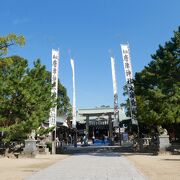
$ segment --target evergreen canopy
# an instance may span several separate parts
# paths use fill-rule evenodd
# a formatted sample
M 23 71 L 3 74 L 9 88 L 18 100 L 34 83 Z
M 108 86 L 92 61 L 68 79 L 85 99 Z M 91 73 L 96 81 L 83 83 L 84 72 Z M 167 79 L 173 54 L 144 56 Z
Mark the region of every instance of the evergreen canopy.
M 153 56 L 152 54 L 152 61 L 140 72 L 135 74 L 135 86 L 136 94 L 138 109 L 138 120 L 146 124 L 164 125 L 166 126 L 169 124 L 180 122 L 180 26 L 178 31 L 174 32 L 174 37 L 170 41 L 166 42 L 164 46 L 159 45 L 159 48 Z
M 56 103 L 54 97 L 51 94 L 51 73 L 47 71 L 45 66 L 41 64 L 40 60 L 36 60 L 32 69 L 28 68 L 28 61 L 25 59 L 19 56 L 4 57 L 7 53 L 9 46 L 14 45 L 24 45 L 24 36 L 18 36 L 11 34 L 5 37 L 0 37 L 0 132 L 4 133 L 3 140 L 7 142 L 13 140 L 23 140 L 30 134 L 32 130 L 36 130 L 40 127 L 42 123 L 48 120 L 50 108 L 57 104 L 58 112 L 63 115 L 71 116 L 71 106 L 67 94 L 66 89 L 59 81 L 58 90 L 58 98 Z

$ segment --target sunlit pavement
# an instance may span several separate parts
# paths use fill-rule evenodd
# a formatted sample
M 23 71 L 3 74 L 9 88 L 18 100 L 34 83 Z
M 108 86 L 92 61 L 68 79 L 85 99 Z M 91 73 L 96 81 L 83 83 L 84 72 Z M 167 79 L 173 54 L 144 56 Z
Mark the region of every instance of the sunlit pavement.
M 35 174 L 28 178 L 26 179 L 29 180 L 141 180 L 146 179 L 144 175 L 143 175 L 124 157 L 119 154 L 121 153 L 112 152 L 108 152 L 106 153 L 97 153 L 79 154 L 73 155 L 66 159 L 62 160 L 55 164 Z

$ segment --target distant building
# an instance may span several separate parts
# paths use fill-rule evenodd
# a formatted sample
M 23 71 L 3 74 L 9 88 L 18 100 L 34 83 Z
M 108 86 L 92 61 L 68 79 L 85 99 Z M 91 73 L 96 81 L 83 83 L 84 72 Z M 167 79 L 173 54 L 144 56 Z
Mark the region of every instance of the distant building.
M 77 129 L 80 135 L 83 134 L 87 135 L 88 138 L 90 138 L 94 135 L 97 138 L 102 138 L 103 135 L 110 137 L 114 136 L 113 135 L 114 128 L 113 127 L 114 112 L 114 108 L 113 108 L 106 106 L 102 106 L 100 107 L 85 109 L 78 109 L 77 114 Z M 131 118 L 126 116 L 124 110 L 121 108 L 119 108 L 119 122 L 126 120 L 130 120 Z

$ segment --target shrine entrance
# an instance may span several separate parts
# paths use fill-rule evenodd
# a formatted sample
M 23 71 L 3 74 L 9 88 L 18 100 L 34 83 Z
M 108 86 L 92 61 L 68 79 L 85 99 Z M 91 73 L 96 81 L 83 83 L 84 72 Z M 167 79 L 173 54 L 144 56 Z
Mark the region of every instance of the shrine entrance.
M 93 136 L 97 139 L 103 139 L 103 136 L 107 136 L 107 137 L 111 136 L 109 134 L 109 123 L 107 119 L 100 117 L 99 117 L 94 120 L 90 120 L 89 123 L 89 137 L 93 137 Z
M 77 115 L 77 130 L 82 133 L 79 133 L 80 137 L 81 136 L 85 135 L 86 137 L 89 141 L 91 140 L 93 136 L 98 140 L 103 140 L 105 136 L 110 142 L 115 137 L 119 139 L 120 137 L 119 132 L 119 128 L 113 128 L 114 110 L 113 108 L 107 107 L 99 107 L 101 108 L 85 109 L 79 109 Z M 122 109 L 119 109 L 119 119 L 120 121 L 128 119 Z

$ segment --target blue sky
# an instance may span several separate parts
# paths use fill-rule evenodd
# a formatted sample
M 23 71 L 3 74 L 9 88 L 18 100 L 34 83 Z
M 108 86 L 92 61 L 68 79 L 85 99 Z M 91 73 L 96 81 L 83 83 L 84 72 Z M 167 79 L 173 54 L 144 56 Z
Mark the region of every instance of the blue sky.
M 133 73 L 140 71 L 149 63 L 151 59 L 150 55 L 154 53 L 157 49 L 159 44 L 163 44 L 173 36 L 173 31 L 177 29 L 180 24 L 180 0 L 151 0 L 147 1 L 143 0 L 55 0 L 0 0 L 1 9 L 0 14 L 1 21 L 0 36 L 13 32 L 19 35 L 21 34 L 26 37 L 26 44 L 23 48 L 17 47 L 11 47 L 9 54 L 17 54 L 28 59 L 30 66 L 32 66 L 33 61 L 40 57 L 42 63 L 46 65 L 47 69 L 51 71 L 51 48 L 60 48 L 60 62 L 59 77 L 62 83 L 67 89 L 69 96 L 72 102 L 72 73 L 70 63 L 70 52 L 75 61 L 76 84 L 77 104 L 77 108 L 85 108 L 103 105 L 108 105 L 113 106 L 113 91 L 111 69 L 109 49 L 113 52 L 116 60 L 116 73 L 118 86 L 119 104 L 124 101 L 122 86 L 125 84 L 125 80 L 120 44 L 128 42 L 130 46 Z

